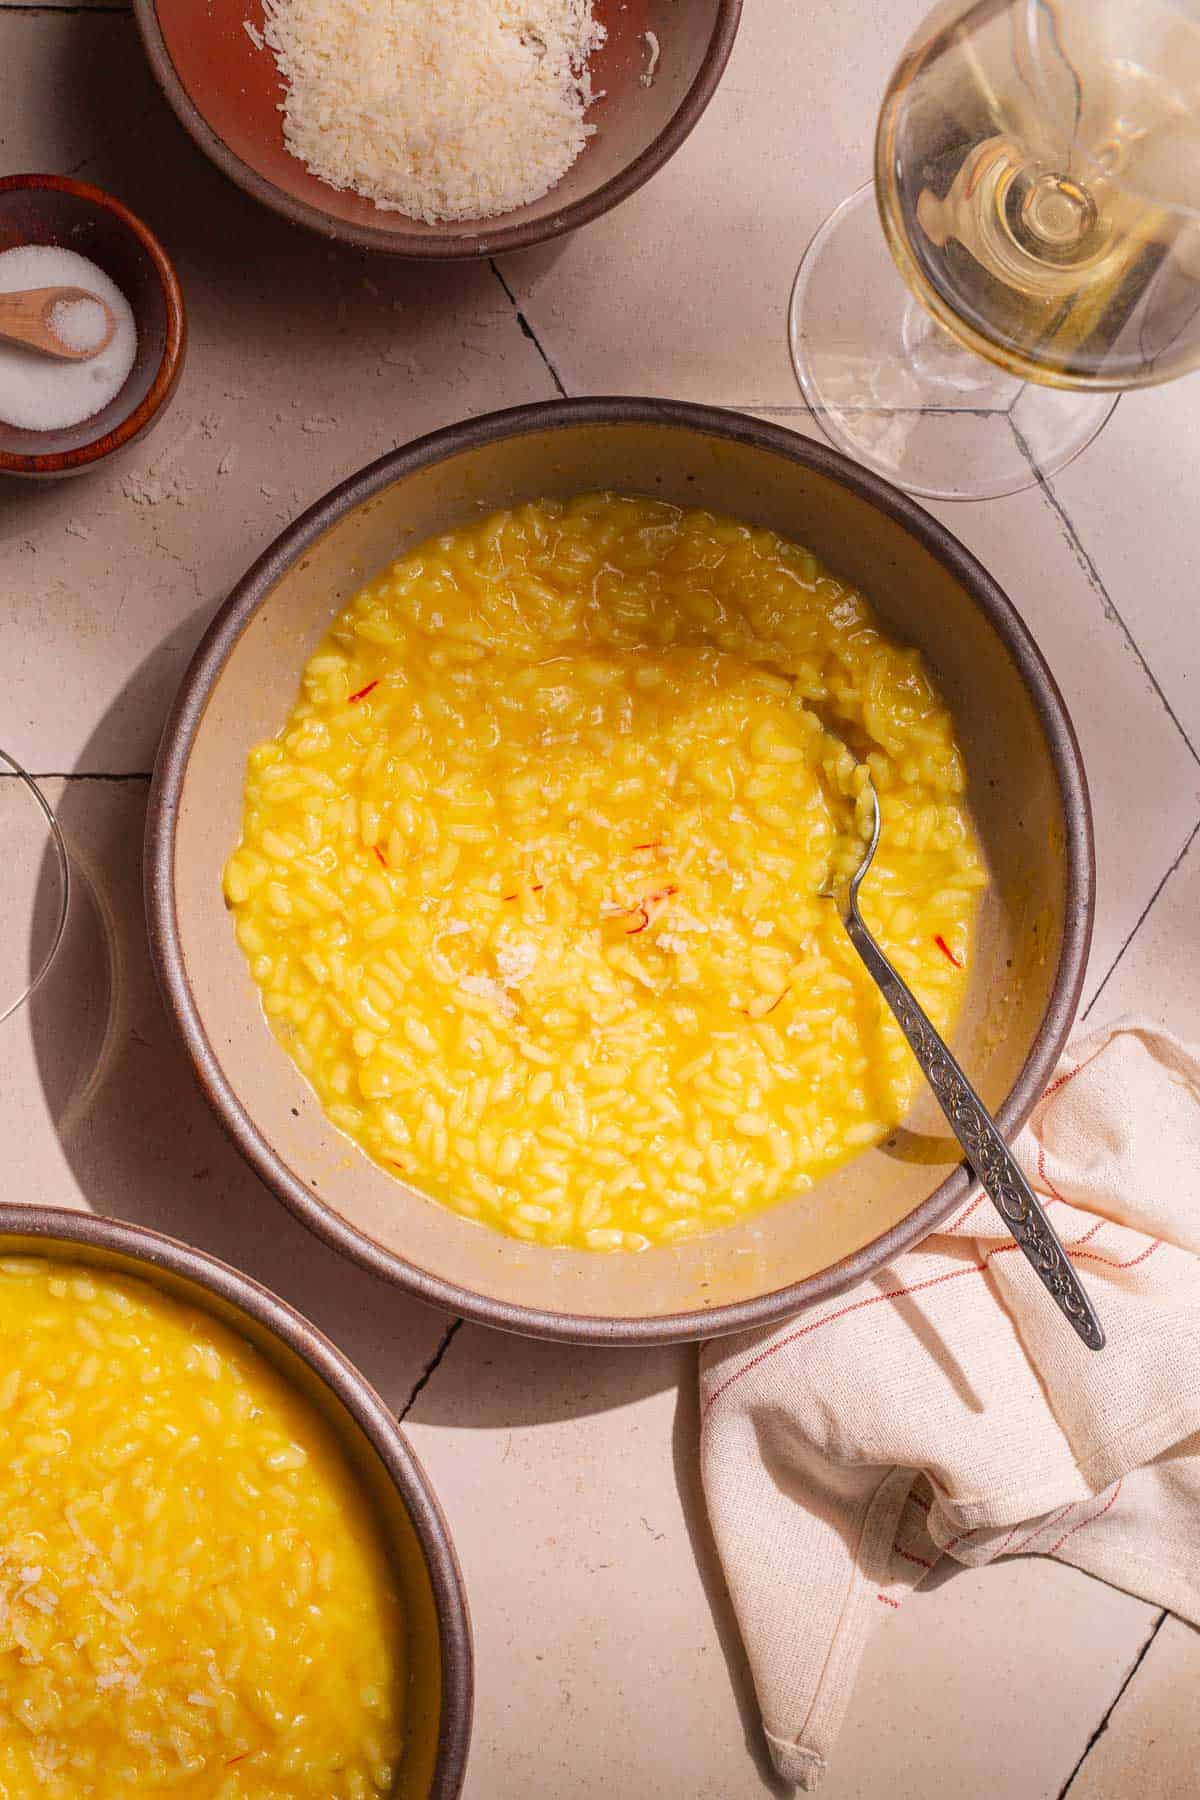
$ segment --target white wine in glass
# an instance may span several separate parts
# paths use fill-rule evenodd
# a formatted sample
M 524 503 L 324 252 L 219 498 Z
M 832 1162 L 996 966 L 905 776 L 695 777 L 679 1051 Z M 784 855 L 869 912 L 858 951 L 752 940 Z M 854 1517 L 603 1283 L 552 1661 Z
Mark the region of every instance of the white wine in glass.
M 797 276 L 789 322 L 797 375 L 817 418 L 834 442 L 912 491 L 951 499 L 1011 492 L 1061 468 L 1089 442 L 1112 409 L 1114 391 L 1166 380 L 1200 364 L 1200 0 L 958 0 L 935 9 L 901 58 L 883 102 L 877 135 L 875 182 L 843 204 L 814 237 Z M 895 281 L 884 241 L 909 290 Z

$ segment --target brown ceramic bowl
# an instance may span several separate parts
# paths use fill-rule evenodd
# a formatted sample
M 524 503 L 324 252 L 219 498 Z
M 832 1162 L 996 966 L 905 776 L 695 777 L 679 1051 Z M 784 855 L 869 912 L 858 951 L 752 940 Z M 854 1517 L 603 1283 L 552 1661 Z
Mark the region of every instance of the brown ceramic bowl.
M 134 0 L 135 14 L 154 75 L 180 121 L 201 149 L 239 186 L 284 217 L 333 238 L 405 257 L 447 259 L 497 254 L 540 243 L 588 223 L 631 194 L 674 154 L 702 115 L 719 81 L 734 41 L 743 0 L 596 0 L 595 13 L 609 34 L 591 64 L 593 90 L 600 95 L 587 114 L 597 133 L 558 185 L 536 202 L 490 220 L 430 224 L 380 209 L 352 192 L 340 192 L 314 176 L 285 148 L 280 104 L 285 91 L 271 52 L 255 46 L 242 20 L 263 28 L 262 0 L 239 5 L 213 5 L 210 0 Z M 647 30 L 656 34 L 662 52 L 651 85 L 641 85 L 648 59 Z
M 73 250 L 95 262 L 123 292 L 131 307 L 139 337 L 134 364 L 121 390 L 101 412 L 73 427 L 44 431 L 19 429 L 0 422 L 0 473 L 37 477 L 78 474 L 134 441 L 158 420 L 173 394 L 183 367 L 187 325 L 182 292 L 171 260 L 149 228 L 118 200 L 95 187 L 61 176 L 30 174 L 0 178 L 0 251 L 27 245 L 53 245 Z
M 471 1631 L 461 1574 L 446 1525 L 425 1474 L 399 1426 L 363 1375 L 310 1323 L 275 1295 L 211 1256 L 144 1228 L 75 1211 L 12 1205 L 0 1213 L 0 1257 L 30 1254 L 115 1271 L 145 1280 L 173 1298 L 204 1310 L 251 1343 L 332 1426 L 374 1506 L 391 1555 L 413 1651 L 407 1713 L 408 1741 L 392 1793 L 393 1800 L 456 1800 L 463 1783 L 471 1728 L 473 1679 Z
M 671 1247 L 613 1258 L 522 1244 L 449 1212 L 389 1177 L 327 1122 L 315 1096 L 269 1031 L 221 897 L 222 866 L 239 837 L 246 751 L 278 730 L 295 698 L 302 666 L 345 599 L 399 552 L 482 511 L 524 499 L 614 487 L 758 521 L 808 545 L 837 573 L 862 587 L 891 631 L 921 648 L 954 712 L 971 782 L 971 803 L 992 874 L 957 1049 L 1005 1133 L 1015 1134 L 1050 1077 L 1073 1018 L 1090 939 L 1094 877 L 1089 805 L 1079 750 L 1060 693 L 1020 617 L 989 575 L 942 526 L 901 493 L 825 446 L 738 414 L 656 400 L 591 399 L 517 408 L 444 430 L 385 457 L 350 479 L 291 526 L 253 567 L 218 614 L 183 681 L 161 748 L 151 797 L 146 867 L 149 926 L 161 982 L 209 1099 L 246 1157 L 276 1194 L 323 1238 L 417 1296 L 500 1328 L 572 1340 L 634 1343 L 686 1339 L 769 1323 L 866 1275 L 939 1224 L 966 1195 L 971 1180 L 929 1097 L 891 1138 L 814 1187 L 738 1226 Z

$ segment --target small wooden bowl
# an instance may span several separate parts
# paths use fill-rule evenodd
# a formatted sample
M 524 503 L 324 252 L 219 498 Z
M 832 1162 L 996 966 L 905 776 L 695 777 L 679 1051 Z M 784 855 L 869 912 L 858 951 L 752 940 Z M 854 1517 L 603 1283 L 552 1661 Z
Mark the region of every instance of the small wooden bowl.
M 0 473 L 31 477 L 54 477 L 82 472 L 135 440 L 160 417 L 175 390 L 183 365 L 187 334 L 183 296 L 175 270 L 164 249 L 145 224 L 115 198 L 90 185 L 55 175 L 27 174 L 0 178 L 0 252 L 26 245 L 53 245 L 75 251 L 97 264 L 121 290 L 132 308 L 138 335 L 136 358 L 127 380 L 107 406 L 75 426 L 40 432 L 0 423 Z
M 595 219 L 635 191 L 674 154 L 702 115 L 718 85 L 734 42 L 743 0 L 595 0 L 595 15 L 608 35 L 591 60 L 592 87 L 597 96 L 587 115 L 596 133 L 558 184 L 539 200 L 494 218 L 430 224 L 381 209 L 357 193 L 337 190 L 314 176 L 285 146 L 280 105 L 286 91 L 270 50 L 255 45 L 244 22 L 261 32 L 264 22 L 261 0 L 238 6 L 214 6 L 210 0 L 134 0 L 134 11 L 154 76 L 182 124 L 205 154 L 245 191 L 283 216 L 335 239 L 409 258 L 454 259 L 498 254 L 544 242 Z M 650 83 L 642 81 L 653 61 L 652 43 L 660 48 Z

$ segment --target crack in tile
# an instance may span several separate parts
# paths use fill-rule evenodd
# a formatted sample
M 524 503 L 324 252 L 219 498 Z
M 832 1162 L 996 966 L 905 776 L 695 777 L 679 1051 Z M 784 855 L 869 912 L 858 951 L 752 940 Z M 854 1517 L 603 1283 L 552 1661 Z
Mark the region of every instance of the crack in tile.
M 69 782 L 98 781 L 117 783 L 150 782 L 153 778 L 152 772 L 119 772 L 74 770 L 70 771 L 45 770 L 41 771 L 28 771 L 29 778 L 36 782 L 52 780 L 61 780 Z M 0 770 L 0 779 L 22 779 L 14 770 Z
M 1196 763 L 1200 766 L 1200 755 L 1128 626 L 1112 599 L 1093 559 L 1085 547 L 1064 505 L 1053 488 L 1051 480 L 1044 474 L 1029 444 L 1012 418 L 1009 422 L 1021 454 L 1025 457 L 1044 500 L 1058 520 L 1060 530 L 1083 574 L 1098 597 L 1109 620 L 1118 626 L 1168 716 L 1176 728 Z
M 533 344 L 549 373 L 559 397 L 567 398 L 568 394 L 555 366 L 521 308 L 513 291 L 507 282 L 494 258 L 489 258 L 489 267 L 501 286 L 514 310 L 517 322 L 522 332 Z
M 1086 1021 L 1132 942 L 1144 923 L 1153 907 L 1169 881 L 1185 859 L 1200 830 L 1200 819 L 1198 819 L 1178 853 L 1161 878 L 1081 1016 Z
M 1059 1791 L 1057 1800 L 1065 1800 L 1083 1766 L 1095 1745 L 1108 1728 L 1112 1715 L 1140 1668 L 1158 1633 L 1169 1616 L 1168 1609 L 1163 1609 L 1159 1613 L 1133 1664 L 1099 1723 L 1091 1735 L 1082 1753 L 1065 1783 Z
M 450 1324 L 433 1355 L 415 1384 L 404 1406 L 397 1414 L 397 1420 L 400 1424 L 407 1418 L 420 1394 L 428 1384 L 445 1356 L 452 1341 L 464 1323 L 463 1318 L 455 1318 Z

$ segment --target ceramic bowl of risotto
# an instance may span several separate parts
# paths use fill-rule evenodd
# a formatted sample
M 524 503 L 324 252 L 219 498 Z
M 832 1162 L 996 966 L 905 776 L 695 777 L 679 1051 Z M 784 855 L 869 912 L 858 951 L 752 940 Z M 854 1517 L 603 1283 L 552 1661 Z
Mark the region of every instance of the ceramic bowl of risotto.
M 213 1258 L 140 1227 L 75 1212 L 12 1206 L 0 1230 L 0 1398 L 6 1555 L 0 1578 L 7 1706 L 24 1728 L 0 1746 L 0 1769 L 9 1791 L 72 1794 L 188 1787 L 228 1800 L 262 1794 L 452 1800 L 461 1790 L 471 1723 L 472 1655 L 466 1600 L 447 1528 L 422 1470 L 394 1419 L 363 1377 L 313 1327 L 275 1296 Z
M 457 259 L 505 253 L 547 241 L 592 222 L 633 193 L 674 155 L 703 115 L 720 81 L 737 33 L 742 0 L 595 0 L 594 16 L 606 35 L 587 61 L 593 100 L 585 116 L 592 135 L 564 175 L 542 196 L 492 217 L 425 220 L 380 207 L 365 195 L 323 180 L 287 149 L 282 102 L 287 92 L 270 49 L 262 42 L 269 9 L 252 0 L 242 10 L 211 6 L 205 0 L 135 0 L 134 12 L 154 76 L 183 126 L 206 155 L 243 190 L 284 217 L 334 239 L 412 259 Z
M 769 1323 L 859 1279 L 938 1225 L 968 1194 L 970 1173 L 820 890 L 846 841 L 845 806 L 866 764 L 880 795 L 884 835 L 864 898 L 869 924 L 951 1041 L 1007 1134 L 1018 1131 L 1054 1067 L 1072 1021 L 1090 939 L 1095 874 L 1088 797 L 1077 744 L 1060 693 L 1013 605 L 966 550 L 915 503 L 822 445 L 732 413 L 661 401 L 599 398 L 520 408 L 438 432 L 370 465 L 293 524 L 249 572 L 217 615 L 180 688 L 156 765 L 145 856 L 148 921 L 161 984 L 210 1102 L 265 1184 L 327 1242 L 415 1295 L 496 1327 L 578 1341 L 669 1342 Z

